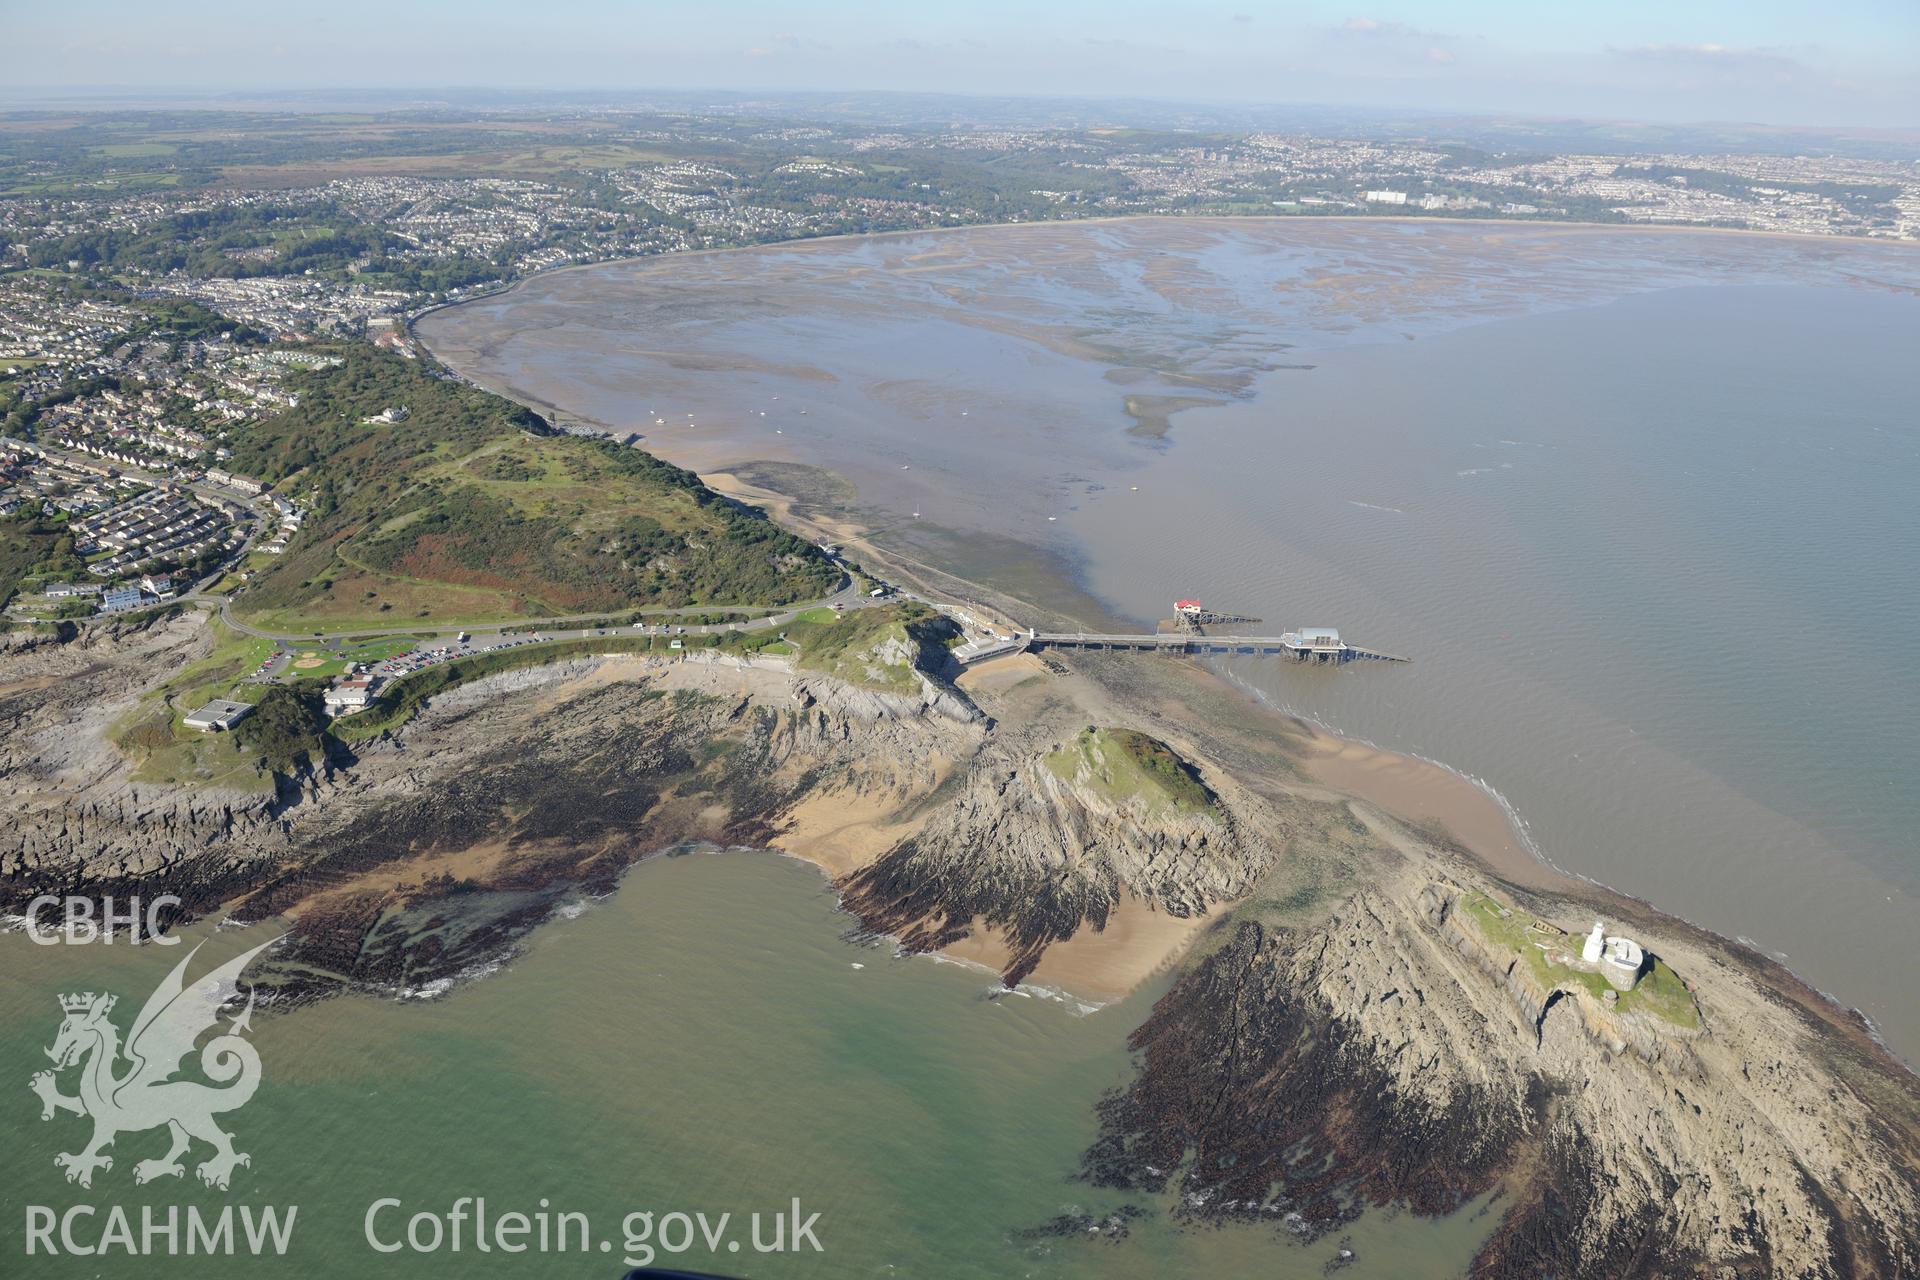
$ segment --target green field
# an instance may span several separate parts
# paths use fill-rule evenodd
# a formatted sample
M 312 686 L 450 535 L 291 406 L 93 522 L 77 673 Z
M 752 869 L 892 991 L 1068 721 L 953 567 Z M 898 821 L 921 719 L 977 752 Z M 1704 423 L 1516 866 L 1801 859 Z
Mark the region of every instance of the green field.
M 910 603 L 827 615 L 820 621 L 795 622 L 784 634 L 776 628 L 679 636 L 623 634 L 558 640 L 489 652 L 429 667 L 387 685 L 370 709 L 326 725 L 325 735 L 348 743 L 406 724 L 431 696 L 485 675 L 585 656 L 612 653 L 674 653 L 703 647 L 797 657 L 798 665 L 889 692 L 911 694 L 919 690 L 913 662 L 926 659 L 945 642 L 953 624 L 924 606 Z M 330 648 L 293 646 L 294 663 L 276 687 L 247 679 L 277 644 L 231 630 L 215 619 L 213 650 L 143 696 L 112 730 L 113 741 L 134 765 L 134 776 L 142 781 L 266 791 L 274 785 L 273 773 L 286 765 L 262 753 L 260 712 L 234 733 L 203 734 L 183 727 L 183 716 L 212 698 L 229 697 L 263 706 L 269 699 L 295 696 L 295 689 L 313 690 L 352 661 L 372 662 L 412 648 L 421 636 L 396 636 Z M 299 744 L 303 730 L 297 723 L 292 729 L 263 736 Z
M 313 184 L 335 179 L 385 175 L 428 177 L 467 176 L 554 178 L 596 170 L 614 169 L 673 160 L 673 154 L 653 148 L 617 143 L 585 143 L 522 147 L 486 148 L 438 153 L 412 153 L 396 150 L 382 154 L 349 155 L 320 158 L 304 155 L 276 164 L 228 165 L 221 170 L 222 185 L 270 187 Z
M 51 178 L 20 181 L 0 190 L 0 196 L 67 197 L 97 195 L 122 195 L 137 191 L 180 186 L 182 181 L 181 174 L 166 172 L 113 173 L 89 178 Z
M 215 787 L 248 792 L 270 792 L 275 786 L 272 770 L 263 766 L 257 754 L 232 733 L 201 733 L 172 726 L 163 717 L 131 726 L 118 741 L 123 751 L 139 760 L 132 776 L 142 782 L 195 787 Z
M 215 620 L 210 623 L 215 639 L 212 651 L 145 694 L 111 731 L 114 743 L 133 765 L 133 778 L 143 782 L 226 787 L 247 791 L 270 790 L 274 784 L 271 770 L 263 767 L 257 755 L 229 733 L 205 734 L 182 725 L 183 716 L 212 699 L 232 696 L 241 701 L 256 702 L 260 686 L 247 686 L 243 681 L 275 648 L 273 642 L 232 631 Z
M 410 635 L 346 644 L 337 650 L 326 648 L 308 648 L 292 645 L 292 659 L 282 677 L 306 680 L 330 679 L 343 673 L 350 664 L 370 665 L 412 649 L 418 641 Z
M 175 155 L 179 150 L 178 144 L 162 142 L 131 142 L 98 145 L 87 148 L 90 154 L 113 158 L 149 158 Z
M 246 678 L 279 646 L 272 641 L 229 629 L 215 618 L 208 624 L 215 638 L 214 646 L 207 656 L 185 667 L 143 697 L 142 706 L 158 701 L 172 704 L 182 716 L 210 699 L 232 696 L 241 691 Z
M 320 649 L 296 651 L 296 666 L 284 672 L 281 685 L 258 683 L 249 678 L 278 647 L 275 642 L 234 631 L 215 619 L 209 622 L 215 640 L 210 652 L 145 694 L 111 731 L 114 743 L 133 764 L 133 776 L 139 781 L 257 791 L 272 789 L 275 772 L 287 772 L 298 756 L 320 750 L 322 728 L 317 701 L 321 683 L 344 670 L 349 661 L 372 662 L 413 647 L 417 637 L 394 637 L 348 646 L 337 653 Z M 184 715 L 218 697 L 255 704 L 256 712 L 230 733 L 204 733 L 184 726 Z M 317 659 L 311 667 L 297 667 L 300 659 Z

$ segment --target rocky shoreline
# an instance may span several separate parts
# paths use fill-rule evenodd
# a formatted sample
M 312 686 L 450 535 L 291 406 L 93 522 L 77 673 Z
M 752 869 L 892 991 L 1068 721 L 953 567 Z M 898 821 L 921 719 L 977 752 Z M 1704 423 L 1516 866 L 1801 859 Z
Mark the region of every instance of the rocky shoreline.
M 1148 1197 L 1176 1196 L 1176 1214 L 1197 1221 L 1258 1221 L 1295 1236 L 1333 1230 L 1370 1205 L 1441 1215 L 1481 1201 L 1497 1219 L 1475 1274 L 1902 1276 L 1920 1268 L 1920 1097 L 1913 1077 L 1853 1023 L 1770 960 L 1588 885 L 1521 885 L 1496 874 L 1464 848 L 1311 781 L 1301 734 L 1186 663 L 1015 658 L 957 682 L 927 671 L 919 697 L 885 693 L 773 665 L 609 655 L 501 674 L 440 694 L 414 722 L 257 793 L 219 793 L 136 783 L 105 732 L 144 689 L 205 650 L 205 626 L 186 615 L 130 635 L 97 631 L 0 655 L 6 817 L 0 876 L 7 911 L 39 892 L 176 892 L 192 915 L 290 922 L 269 979 L 283 1008 L 343 991 L 431 993 L 510 958 L 527 934 L 576 899 L 613 891 L 638 860 L 701 844 L 783 850 L 822 864 L 860 927 L 926 951 L 989 932 L 1003 942 L 1002 980 L 1016 982 L 1132 911 L 1197 922 L 1184 971 L 1134 1035 L 1138 1076 L 1103 1102 L 1084 1177 Z M 1526 967 L 1487 920 L 1582 931 L 1596 914 L 1631 927 L 1685 983 L 1693 1014 L 1627 1008 Z

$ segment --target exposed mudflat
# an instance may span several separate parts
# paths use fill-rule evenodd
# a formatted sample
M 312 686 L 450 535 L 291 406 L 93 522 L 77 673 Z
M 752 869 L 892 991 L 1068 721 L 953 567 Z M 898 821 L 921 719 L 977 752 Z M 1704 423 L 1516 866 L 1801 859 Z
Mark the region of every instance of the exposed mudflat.
M 1282 627 L 1321 623 L 1416 663 L 1346 678 L 1260 659 L 1221 659 L 1220 669 L 1278 707 L 1344 735 L 1481 778 L 1525 818 L 1527 839 L 1549 860 L 1764 949 L 1872 1019 L 1911 1062 L 1920 1051 L 1920 1016 L 1903 980 L 1904 941 L 1920 923 L 1915 717 L 1920 715 L 1920 618 L 1898 556 L 1862 556 L 1859 548 L 1916 546 L 1920 466 L 1908 420 L 1920 394 L 1920 262 L 1907 245 L 1636 228 L 1357 220 L 1159 218 L 1027 225 L 796 243 L 566 270 L 421 321 L 433 351 L 480 382 L 645 436 L 650 450 L 762 493 L 779 493 L 838 542 L 855 530 L 907 568 L 946 572 L 1014 599 L 1019 621 L 1136 631 L 1187 596 Z M 1789 618 L 1843 619 L 1823 662 L 1795 661 Z M 1325 762 L 1342 787 L 1417 785 L 1347 758 Z M 1428 797 L 1420 821 L 1491 828 Z

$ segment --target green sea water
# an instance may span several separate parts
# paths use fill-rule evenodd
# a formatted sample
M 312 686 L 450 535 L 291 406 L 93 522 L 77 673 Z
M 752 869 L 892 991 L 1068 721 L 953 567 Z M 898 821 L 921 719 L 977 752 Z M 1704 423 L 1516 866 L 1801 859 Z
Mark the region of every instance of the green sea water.
M 1310 1246 L 1292 1241 L 1280 1225 L 1192 1229 L 1171 1221 L 1169 1201 L 1096 1190 L 1073 1178 L 1102 1092 L 1128 1079 L 1127 1032 L 1144 1017 L 1154 991 L 1090 1014 L 1044 996 L 989 996 L 988 974 L 843 940 L 848 921 L 813 867 L 775 856 L 736 853 L 656 859 L 634 869 L 619 892 L 537 932 L 526 955 L 435 1000 L 342 999 L 257 1022 L 264 1081 L 256 1098 L 224 1120 L 252 1161 L 223 1193 L 188 1179 L 135 1186 L 132 1165 L 164 1149 L 160 1131 L 123 1135 L 90 1191 L 67 1184 L 52 1159 L 85 1141 L 84 1122 L 65 1113 L 44 1124 L 27 1085 L 60 1023 L 59 992 L 113 991 L 121 1028 L 186 947 L 33 946 L 21 933 L 0 936 L 0 1107 L 9 1143 L 0 1209 L 0 1271 L 9 1276 L 618 1276 L 629 1253 L 622 1222 L 630 1212 L 732 1214 L 716 1252 L 704 1242 L 653 1262 L 744 1276 L 1056 1277 L 1317 1276 L 1345 1241 L 1366 1277 L 1457 1276 L 1491 1222 L 1472 1211 L 1441 1223 L 1378 1213 Z M 79 1242 L 98 1239 L 110 1206 L 124 1206 L 138 1237 L 141 1208 L 299 1207 L 285 1258 L 26 1255 L 29 1205 L 61 1212 L 78 1203 L 96 1206 Z M 460 1251 L 377 1253 L 364 1236 L 368 1206 L 397 1199 L 374 1223 L 382 1243 L 402 1242 L 411 1213 L 447 1211 L 461 1196 L 485 1197 L 489 1214 L 583 1212 L 591 1223 L 590 1249 L 514 1255 Z M 1106 1214 L 1130 1202 L 1147 1211 L 1124 1240 L 1024 1234 L 1062 1213 Z M 752 1248 L 751 1215 L 760 1212 L 763 1244 L 797 1197 L 822 1250 L 760 1255 Z M 257 944 L 261 930 L 204 931 L 194 970 Z

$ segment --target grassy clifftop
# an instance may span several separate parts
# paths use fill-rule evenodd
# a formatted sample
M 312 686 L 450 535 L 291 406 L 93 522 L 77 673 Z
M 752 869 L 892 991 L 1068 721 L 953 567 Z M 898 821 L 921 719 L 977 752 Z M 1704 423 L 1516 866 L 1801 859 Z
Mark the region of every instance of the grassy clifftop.
M 820 616 L 803 615 L 786 629 L 786 636 L 798 650 L 799 669 L 820 672 L 860 686 L 890 693 L 915 695 L 920 688 L 918 671 L 936 669 L 944 645 L 959 632 L 954 623 L 926 606 L 912 601 L 886 607 L 854 610 L 842 616 L 826 611 Z
M 1465 895 L 1461 904 L 1464 913 L 1490 943 L 1513 954 L 1524 966 L 1539 990 L 1579 987 L 1599 1001 L 1612 989 L 1603 975 L 1556 964 L 1551 957 L 1553 950 L 1577 951 L 1581 940 L 1555 931 L 1543 933 L 1533 925 L 1531 916 L 1503 905 L 1484 892 Z M 1649 956 L 1649 965 L 1631 991 L 1616 994 L 1617 1008 L 1621 1014 L 1645 1013 L 1690 1031 L 1699 1027 L 1699 1013 L 1692 994 L 1679 977 L 1658 957 Z
M 536 414 L 490 393 L 442 379 L 399 357 L 357 347 L 341 349 L 344 365 L 298 378 L 299 406 L 247 429 L 235 446 L 231 468 L 270 483 L 311 511 L 307 526 L 285 555 L 268 565 L 238 603 L 241 613 L 266 626 L 400 625 L 418 618 L 443 623 L 571 614 L 654 605 L 787 603 L 828 594 L 839 575 L 808 543 L 709 490 L 691 473 L 613 442 L 555 434 Z M 403 405 L 409 415 L 400 423 L 365 424 L 364 418 Z
M 1045 758 L 1047 767 L 1061 777 L 1088 787 L 1119 803 L 1139 798 L 1150 811 L 1178 810 L 1183 812 L 1216 814 L 1216 799 L 1189 763 L 1159 740 L 1131 729 L 1089 727 Z

